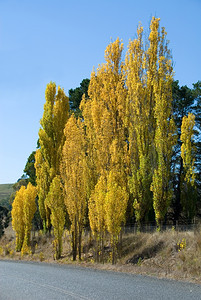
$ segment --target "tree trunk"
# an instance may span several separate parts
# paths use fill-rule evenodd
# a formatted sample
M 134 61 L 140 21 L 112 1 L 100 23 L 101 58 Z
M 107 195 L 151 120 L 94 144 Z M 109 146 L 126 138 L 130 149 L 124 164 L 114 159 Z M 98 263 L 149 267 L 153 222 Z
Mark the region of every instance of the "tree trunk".
M 178 177 L 178 184 L 176 192 L 175 206 L 174 211 L 174 225 L 176 225 L 176 224 L 179 220 L 179 219 L 181 212 L 181 184 L 183 168 L 183 161 L 181 157 L 180 158 L 180 167 Z
M 112 263 L 113 265 L 116 264 L 116 238 L 114 234 L 112 237 Z
M 123 233 L 123 224 L 119 235 L 119 254 L 118 252 L 119 256 L 120 258 L 122 255 L 122 249 L 123 241 L 122 237 Z
M 101 262 L 104 263 L 104 233 L 101 233 Z
M 79 230 L 78 243 L 78 250 L 79 260 L 81 260 L 81 254 L 82 250 L 81 252 L 82 244 L 81 246 L 82 240 L 82 230 L 81 226 L 79 226 Z
M 77 253 L 77 227 L 76 216 L 75 219 L 74 231 L 72 231 L 72 243 L 73 257 L 73 261 L 76 261 Z

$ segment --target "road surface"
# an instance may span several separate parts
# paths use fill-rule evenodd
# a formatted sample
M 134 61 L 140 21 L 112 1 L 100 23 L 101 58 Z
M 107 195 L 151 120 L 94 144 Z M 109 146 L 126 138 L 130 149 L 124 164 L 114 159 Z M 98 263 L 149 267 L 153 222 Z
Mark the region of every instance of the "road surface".
M 92 269 L 76 267 L 67 265 L 63 266 L 51 264 L 18 262 L 12 261 L 0 261 L 0 300 L 18 300 L 47 299 L 49 300 L 54 299 L 58 300 L 63 299 L 103 300 L 107 299 L 124 300 L 134 299 L 139 300 L 144 299 L 149 300 L 172 299 L 183 299 L 197 300 L 201 299 L 201 285 L 180 282 L 137 275 L 111 272 L 107 271 L 100 271 Z

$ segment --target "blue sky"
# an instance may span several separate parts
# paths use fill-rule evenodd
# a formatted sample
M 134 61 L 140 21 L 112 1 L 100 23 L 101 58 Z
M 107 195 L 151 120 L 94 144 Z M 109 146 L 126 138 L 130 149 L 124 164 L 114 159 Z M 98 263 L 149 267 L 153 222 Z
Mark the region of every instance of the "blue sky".
M 63 88 L 68 95 L 68 89 L 77 87 L 84 78 L 90 78 L 91 71 L 104 61 L 104 51 L 107 45 L 118 37 L 123 40 L 126 52 L 129 40 L 136 38 L 136 31 L 139 21 L 147 30 L 152 16 L 161 17 L 161 25 L 166 28 L 167 36 L 170 41 L 169 47 L 172 51 L 174 63 L 175 79 L 179 80 L 180 84 L 189 86 L 201 79 L 201 0 L 171 0 L 167 1 L 159 0 L 126 0 L 122 1 L 116 0 L 79 1 L 45 0 L 26 1 L 20 0 L 0 0 L 0 145 L 0 183 L 14 183 L 21 176 L 29 154 L 35 149 L 38 137 L 39 123 L 43 113 L 44 97 L 46 85 L 52 80 Z

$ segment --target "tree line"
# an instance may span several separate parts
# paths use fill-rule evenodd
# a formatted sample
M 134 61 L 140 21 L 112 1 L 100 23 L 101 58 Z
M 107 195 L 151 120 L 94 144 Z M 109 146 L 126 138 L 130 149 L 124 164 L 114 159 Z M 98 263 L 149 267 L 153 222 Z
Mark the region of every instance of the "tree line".
M 123 224 L 127 224 L 135 219 L 139 226 L 146 222 L 156 222 L 159 230 L 164 223 L 191 220 L 198 213 L 200 192 L 200 116 L 201 82 L 197 82 L 192 89 L 185 86 L 180 88 L 178 81 L 173 80 L 172 60 L 166 37 L 165 28 L 160 28 L 160 19 L 152 17 L 149 35 L 146 39 L 142 25 L 138 26 L 136 39 L 130 41 L 124 60 L 122 59 L 123 43 L 118 39 L 108 45 L 105 51 L 105 62 L 92 72 L 90 80 L 84 80 L 79 88 L 69 90 L 69 97 L 66 96 L 64 90 L 52 82 L 48 83 L 45 93 L 46 100 L 39 133 L 39 141 L 37 151 L 29 157 L 25 170 L 32 182 L 26 187 L 21 187 L 14 199 L 12 211 L 13 228 L 17 231 L 17 251 L 29 252 L 30 224 L 37 208 L 33 199 L 37 193 L 38 210 L 44 231 L 54 230 L 55 259 L 60 259 L 62 251 L 62 237 L 65 225 L 71 229 L 73 260 L 81 259 L 82 249 L 82 235 L 84 227 L 90 226 L 97 245 L 97 261 L 103 256 L 106 232 L 109 233 L 112 249 L 112 262 L 116 263 L 118 238 Z M 19 226 L 18 218 L 24 223 Z

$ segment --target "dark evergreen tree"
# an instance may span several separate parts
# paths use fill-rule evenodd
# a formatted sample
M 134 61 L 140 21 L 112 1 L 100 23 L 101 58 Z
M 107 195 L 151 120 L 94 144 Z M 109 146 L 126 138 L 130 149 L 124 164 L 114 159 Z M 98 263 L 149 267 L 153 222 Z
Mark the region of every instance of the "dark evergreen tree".
M 10 219 L 10 217 L 9 210 L 5 207 L 0 206 L 0 238 L 4 233 L 4 229 L 8 227 Z
M 196 110 L 197 110 L 196 106 L 195 95 L 194 91 L 186 86 L 179 86 L 179 81 L 173 81 L 173 110 L 174 118 L 177 130 L 177 143 L 174 149 L 174 153 L 172 159 L 172 179 L 173 185 L 174 195 L 172 203 L 172 212 L 171 217 L 175 223 L 180 220 L 182 216 L 185 217 L 184 211 L 186 210 L 182 206 L 182 197 L 187 197 L 187 198 L 191 197 L 196 198 L 196 191 L 192 187 L 190 188 L 188 184 L 184 181 L 185 174 L 184 173 L 183 161 L 181 157 L 181 142 L 180 138 L 182 121 L 183 117 L 188 115 L 188 113 L 192 113 L 196 114 Z M 196 201 L 193 201 L 194 203 L 193 207 L 191 207 L 192 214 L 186 214 L 192 218 L 195 213 L 195 206 Z M 195 132 L 196 137 L 198 132 Z
M 81 116 L 81 112 L 79 108 L 80 104 L 80 103 L 82 99 L 83 93 L 87 99 L 88 97 L 88 89 L 90 80 L 86 78 L 85 80 L 84 78 L 80 84 L 80 86 L 74 89 L 70 89 L 69 92 L 69 97 L 70 109 L 74 111 L 75 116 Z
M 196 123 L 197 136 L 196 139 L 196 159 L 195 164 L 197 172 L 196 180 L 197 190 L 197 216 L 201 217 L 201 81 L 196 82 L 198 83 L 193 84 L 193 94 L 195 98 L 195 104 L 194 111 Z
M 36 184 L 36 172 L 34 164 L 35 164 L 35 155 L 36 151 L 33 151 L 28 158 L 27 162 L 24 169 L 24 173 L 28 176 L 28 180 L 31 184 L 35 186 Z

